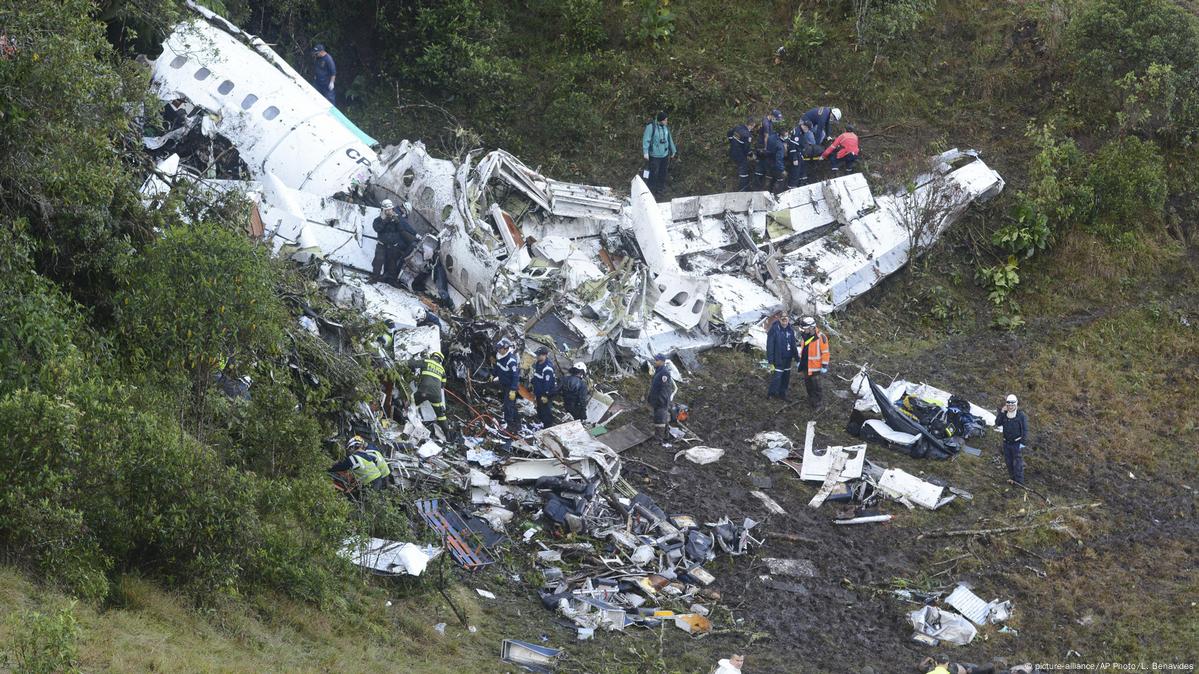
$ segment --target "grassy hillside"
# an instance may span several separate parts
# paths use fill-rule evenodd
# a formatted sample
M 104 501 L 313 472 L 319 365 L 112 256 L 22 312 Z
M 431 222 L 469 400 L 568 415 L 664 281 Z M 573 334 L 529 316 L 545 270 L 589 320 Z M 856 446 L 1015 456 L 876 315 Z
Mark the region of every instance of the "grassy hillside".
M 837 104 L 862 132 L 866 173 L 874 186 L 902 186 L 934 151 L 973 146 L 1009 181 L 1003 197 L 971 214 L 925 257 L 833 318 L 834 375 L 848 378 L 862 362 L 994 404 L 1008 390 L 1020 393 L 1035 429 L 1028 473 L 1035 495 L 1007 486 L 991 441 L 983 458 L 931 464 L 876 450 L 885 463 L 940 477 L 974 492 L 975 500 L 935 513 L 899 511 L 893 524 L 843 531 L 804 506 L 813 490 L 756 457 L 742 442 L 759 429 L 796 433 L 810 417 L 805 408 L 738 404 L 763 387 L 753 354 L 720 349 L 683 391 L 706 443 L 730 449 L 723 462 L 696 468 L 654 448 L 632 450 L 629 475 L 653 496 L 699 519 L 761 513 L 748 474 L 770 474 L 773 496 L 788 512 L 765 525 L 816 543 L 775 538 L 756 554 L 715 566 L 717 634 L 693 641 L 672 627 L 580 641 L 540 606 L 531 583 L 531 559 L 518 548 L 484 574 L 445 569 L 449 605 L 432 579 L 388 583 L 364 578 L 334 557 L 335 544 L 353 531 L 405 538 L 416 535 L 398 502 L 351 513 L 319 477 L 335 448 L 328 444 L 375 375 L 365 353 L 376 329 L 340 313 L 353 346 L 333 354 L 294 327 L 303 305 L 333 313 L 309 277 L 269 261 L 240 235 L 240 206 L 216 204 L 189 226 L 165 211 L 145 212 L 135 194 L 144 161 L 128 122 L 146 82 L 127 57 L 152 47 L 179 12 L 174 6 L 22 0 L 0 9 L 0 26 L 16 46 L 0 67 L 0 432 L 7 439 L 0 456 L 0 546 L 6 566 L 0 577 L 0 669 L 56 672 L 75 662 L 83 671 L 503 671 L 498 643 L 509 636 L 568 648 L 567 672 L 694 672 L 735 650 L 748 651 L 751 672 L 907 671 L 928 651 L 912 645 L 893 589 L 968 579 L 1016 605 L 1017 638 L 989 629 L 955 659 L 1061 662 L 1071 650 L 1083 661 L 1194 662 L 1199 656 L 1199 576 L 1195 569 L 1199 362 L 1194 129 L 1199 128 L 1199 25 L 1192 3 L 1040 0 L 1006 3 L 887 0 L 859 17 L 860 2 L 744 2 L 641 0 L 419 0 L 411 3 L 227 0 L 220 8 L 300 63 L 307 44 L 321 39 L 338 59 L 346 113 L 378 139 L 424 138 L 437 155 L 500 145 L 555 177 L 622 187 L 638 168 L 640 127 L 655 110 L 668 109 L 682 150 L 672 189 L 677 196 L 732 188 L 723 134 L 738 120 L 780 106 L 791 123 L 809 106 Z M 805 596 L 771 591 L 758 580 L 767 556 L 811 558 L 823 574 Z M 261 386 L 252 406 L 231 402 L 208 385 L 217 363 L 229 357 Z M 848 403 L 840 399 L 817 420 L 821 441 L 841 443 Z M 1005 536 L 919 538 L 920 532 L 1027 525 Z M 475 587 L 493 590 L 501 601 L 480 600 Z M 643 381 L 619 383 L 635 400 Z M 294 375 L 293 362 L 322 382 Z M 231 272 L 241 293 L 225 292 Z

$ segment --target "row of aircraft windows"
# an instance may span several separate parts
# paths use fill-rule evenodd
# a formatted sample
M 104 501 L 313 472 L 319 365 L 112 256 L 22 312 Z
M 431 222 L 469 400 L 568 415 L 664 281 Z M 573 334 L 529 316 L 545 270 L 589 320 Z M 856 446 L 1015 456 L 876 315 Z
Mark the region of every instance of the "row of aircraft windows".
M 255 94 L 248 94 L 241 102 L 240 106 L 244 110 L 250 110 L 259 100 Z M 217 91 L 222 95 L 229 95 L 235 87 L 234 83 L 230 80 L 225 80 L 218 86 Z M 280 110 L 275 106 L 269 106 L 262 111 L 263 118 L 269 121 L 278 117 Z M 202 81 L 211 76 L 211 71 L 205 67 L 201 67 L 194 74 L 195 80 Z M 174 58 L 169 65 L 175 69 L 181 69 L 187 62 L 187 57 L 180 55 Z

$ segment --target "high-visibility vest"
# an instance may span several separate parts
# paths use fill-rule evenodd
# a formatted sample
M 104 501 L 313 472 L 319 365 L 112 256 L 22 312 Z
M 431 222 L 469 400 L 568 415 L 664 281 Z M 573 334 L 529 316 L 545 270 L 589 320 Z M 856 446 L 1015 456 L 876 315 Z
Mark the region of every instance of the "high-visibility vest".
M 431 377 L 443 385 L 445 381 L 445 370 L 443 365 L 434 359 L 425 359 L 421 368 L 423 376 Z
M 826 335 L 818 329 L 814 335 L 803 335 L 801 353 L 807 354 L 807 374 L 811 375 L 827 367 L 830 361 L 829 343 Z
M 386 460 L 378 450 L 369 449 L 355 452 L 350 456 L 351 466 L 351 471 L 360 484 L 369 484 L 379 478 L 388 476 L 390 472 L 390 467 Z

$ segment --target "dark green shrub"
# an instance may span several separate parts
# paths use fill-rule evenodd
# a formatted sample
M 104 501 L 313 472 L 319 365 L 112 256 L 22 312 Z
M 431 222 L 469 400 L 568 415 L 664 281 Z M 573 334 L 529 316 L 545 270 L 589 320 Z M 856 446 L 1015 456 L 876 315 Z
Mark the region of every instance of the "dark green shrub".
M 1134 137 L 1127 137 L 1108 143 L 1093 156 L 1087 183 L 1095 196 L 1096 208 L 1089 229 L 1113 242 L 1126 241 L 1140 228 L 1160 222 L 1167 195 L 1167 185 L 1164 164 L 1157 146 Z
M 274 293 L 274 277 L 267 250 L 232 229 L 212 224 L 171 226 L 159 239 L 150 244 L 128 272 L 117 298 L 117 316 L 125 350 L 134 366 L 161 373 L 166 376 L 184 375 L 197 393 L 209 384 L 213 374 L 222 364 L 248 362 L 256 355 L 278 351 L 284 314 Z
M 1070 89 L 1081 119 L 1101 129 L 1122 128 L 1163 135 L 1187 142 L 1193 141 L 1199 110 L 1199 19 L 1175 3 L 1164 0 L 1144 0 L 1137 2 L 1121 2 L 1117 0 L 1096 0 L 1082 4 L 1080 12 L 1067 27 L 1065 60 L 1073 65 L 1073 83 Z
M 109 588 L 105 575 L 111 566 L 82 511 L 73 500 L 74 480 L 82 460 L 80 436 L 81 411 L 69 400 L 23 389 L 0 398 L 0 432 L 6 440 L 0 446 L 0 481 L 5 485 L 0 494 L 0 545 L 33 564 L 41 576 L 64 586 L 70 591 L 89 598 L 103 598 Z

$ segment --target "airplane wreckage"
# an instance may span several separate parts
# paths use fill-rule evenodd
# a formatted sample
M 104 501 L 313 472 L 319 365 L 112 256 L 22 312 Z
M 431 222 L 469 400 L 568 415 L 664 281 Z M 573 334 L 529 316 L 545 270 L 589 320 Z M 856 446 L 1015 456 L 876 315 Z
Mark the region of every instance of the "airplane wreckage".
M 740 341 L 764 347 L 766 318 L 780 311 L 825 315 L 850 303 L 929 245 L 972 204 L 999 194 L 1004 180 L 972 152 L 946 151 L 904 192 L 876 195 L 857 173 L 781 192 L 745 192 L 683 197 L 659 204 L 640 177 L 633 178 L 626 198 L 609 188 L 562 182 L 543 176 L 503 150 L 470 153 L 456 161 L 431 157 L 419 140 L 382 148 L 327 101 L 265 43 L 194 3 L 194 17 L 178 25 L 151 66 L 153 91 L 164 103 L 165 130 L 143 142 L 158 164 L 141 189 L 147 205 L 162 206 L 176 188 L 202 199 L 236 194 L 252 202 L 250 229 L 283 256 L 316 266 L 331 301 L 394 324 L 392 354 L 397 362 L 437 349 L 446 353 L 459 382 L 475 382 L 500 335 L 512 337 L 527 364 L 526 339 L 552 348 L 558 359 L 609 364 L 615 371 L 657 352 L 685 354 Z M 535 525 L 514 537 L 539 548 L 543 604 L 577 624 L 582 639 L 599 627 L 613 629 L 671 621 L 688 633 L 701 635 L 712 627 L 701 604 L 677 615 L 652 605 L 698 600 L 714 577 L 702 567 L 719 553 L 736 556 L 762 543 L 747 516 L 706 523 L 668 512 L 622 478 L 620 453 L 650 437 L 631 424 L 602 434 L 575 419 L 545 428 L 534 422 L 516 438 L 486 422 L 454 443 L 425 427 L 434 418 L 428 404 L 384 418 L 365 404 L 359 429 L 388 454 L 392 485 L 453 485 L 468 506 L 430 497 L 412 504 L 455 562 L 469 570 L 489 565 L 517 510 L 540 508 L 547 524 L 607 541 L 598 558 L 589 543 L 544 544 Z M 962 494 L 865 460 L 865 445 L 815 450 L 809 425 L 799 478 L 824 484 L 811 506 L 830 501 L 871 503 L 882 497 L 934 509 Z M 860 436 L 915 456 L 945 457 L 957 450 L 923 425 L 897 417 L 896 407 L 914 401 L 951 410 L 965 437 L 994 417 L 939 390 L 896 381 L 884 392 L 862 374 L 854 381 Z M 371 282 L 377 241 L 371 228 L 384 198 L 404 203 L 419 238 L 393 283 Z M 376 574 L 419 575 L 441 548 L 369 538 L 346 543 L 345 558 Z M 508 661 L 549 663 L 558 651 L 511 640 L 503 646 Z M 611 397 L 595 392 L 585 413 L 588 424 L 609 423 L 622 409 Z M 793 443 L 779 433 L 761 439 L 768 460 L 790 465 Z M 590 554 L 595 573 L 564 576 L 556 562 Z M 718 460 L 723 449 L 695 447 L 679 453 L 696 463 Z M 442 320 L 428 320 L 436 304 L 458 325 L 451 337 Z M 883 521 L 890 516 L 870 515 L 837 522 L 847 524 Z M 316 334 L 324 327 L 306 315 L 300 323 Z M 758 496 L 772 513 L 782 508 L 763 493 Z
M 426 288 L 445 305 L 526 325 L 528 333 L 552 338 L 558 353 L 575 362 L 643 360 L 655 352 L 698 351 L 741 339 L 764 346 L 763 319 L 779 310 L 820 315 L 839 309 L 901 267 L 913 253 L 926 248 L 973 203 L 1000 193 L 1005 182 L 974 153 L 952 150 L 932 159 L 931 168 L 901 193 L 875 195 L 862 174 L 851 174 L 773 194 L 762 191 L 680 197 L 659 204 L 640 177 L 634 177 L 625 198 L 608 188 L 562 182 L 541 175 L 505 151 L 471 152 L 459 161 L 431 157 L 421 142 L 406 141 L 381 149 L 259 38 L 246 34 L 207 9 L 191 5 L 198 16 L 177 26 L 152 64 L 154 90 L 161 100 L 188 113 L 180 126 L 145 143 L 160 154 L 189 133 L 206 141 L 200 165 L 188 166 L 172 153 L 142 190 L 149 201 L 162 197 L 183 176 L 213 192 L 242 192 L 255 203 L 254 221 L 279 252 L 306 261 L 318 258 L 344 271 L 345 297 L 376 316 L 412 328 L 423 313 L 417 294 Z M 400 275 L 408 290 L 366 283 L 377 243 L 370 228 L 384 197 L 410 204 L 410 220 L 423 238 Z M 215 168 L 213 139 L 234 150 L 241 163 L 225 178 Z

